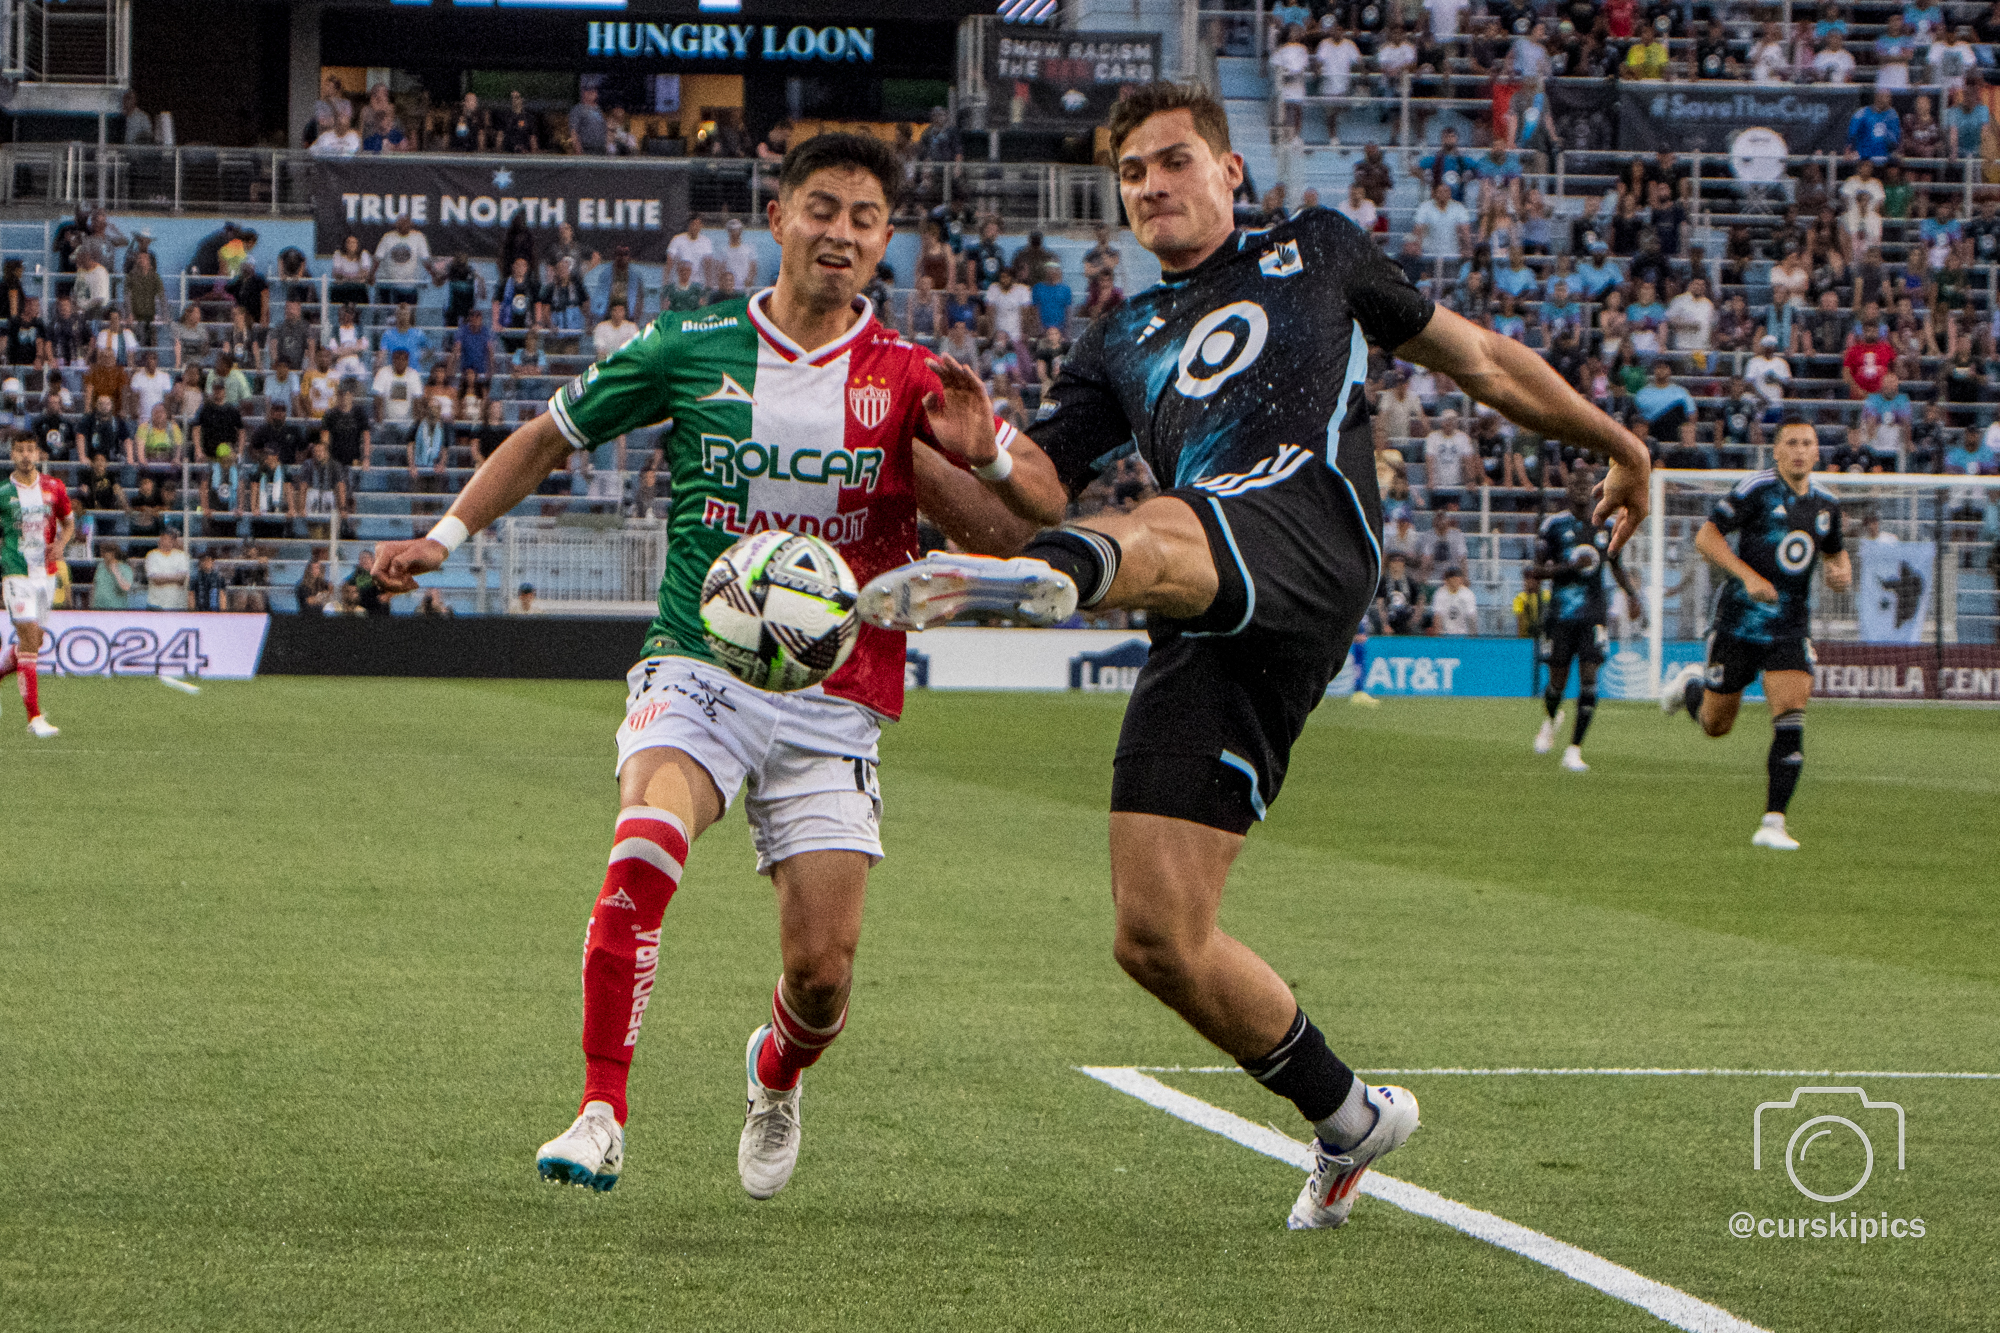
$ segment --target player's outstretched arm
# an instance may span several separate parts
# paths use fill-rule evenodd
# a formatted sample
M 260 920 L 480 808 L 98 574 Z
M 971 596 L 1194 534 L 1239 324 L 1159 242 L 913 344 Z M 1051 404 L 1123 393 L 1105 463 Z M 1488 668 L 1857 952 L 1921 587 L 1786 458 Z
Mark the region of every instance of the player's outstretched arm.
M 1440 306 L 1422 332 L 1396 350 L 1396 355 L 1447 375 L 1475 400 L 1492 407 L 1513 422 L 1539 434 L 1585 447 L 1609 459 L 1610 465 L 1598 489 L 1600 500 L 1592 521 L 1620 514 L 1608 550 L 1615 555 L 1635 533 L 1649 510 L 1650 457 L 1644 444 L 1565 382 L 1546 361 L 1525 346 L 1479 326 Z
M 1730 547 L 1726 536 L 1711 520 L 1704 523 L 1697 533 L 1695 543 L 1697 551 L 1712 564 L 1740 580 L 1749 596 L 1759 602 L 1774 603 L 1778 600 L 1778 593 L 1773 585 L 1738 556 Z
M 923 405 L 933 438 L 941 449 L 964 459 L 975 470 L 974 475 L 1017 516 L 1043 528 L 1061 523 L 1068 498 L 1050 459 L 1023 434 L 1016 432 L 1003 463 L 990 400 L 977 373 L 950 357 L 941 355 L 926 363 L 939 377 L 941 388 L 926 395 Z
M 492 453 L 453 502 L 446 516 L 463 523 L 468 534 L 480 531 L 513 508 L 565 461 L 570 447 L 551 412 L 545 412 L 520 426 Z M 417 576 L 441 568 L 450 553 L 444 545 L 429 536 L 410 540 L 378 543 L 373 574 L 385 593 L 394 594 L 414 590 Z

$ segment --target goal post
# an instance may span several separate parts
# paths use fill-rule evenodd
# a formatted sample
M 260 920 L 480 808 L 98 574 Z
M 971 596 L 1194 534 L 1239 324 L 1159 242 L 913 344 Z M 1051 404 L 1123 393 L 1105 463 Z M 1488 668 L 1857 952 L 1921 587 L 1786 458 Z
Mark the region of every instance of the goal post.
M 1854 567 L 1854 587 L 1839 593 L 1826 586 L 1822 567 L 1813 578 L 1810 631 L 1816 654 L 1815 695 L 1860 699 L 2000 702 L 2000 476 L 1814 472 L 1811 479 L 1841 500 L 1844 547 Z M 1714 597 L 1724 577 L 1695 550 L 1695 537 L 1716 500 L 1754 473 L 1749 471 L 1654 469 L 1651 481 L 1651 511 L 1630 551 L 1645 567 L 1648 693 L 1657 699 L 1662 679 L 1706 638 Z

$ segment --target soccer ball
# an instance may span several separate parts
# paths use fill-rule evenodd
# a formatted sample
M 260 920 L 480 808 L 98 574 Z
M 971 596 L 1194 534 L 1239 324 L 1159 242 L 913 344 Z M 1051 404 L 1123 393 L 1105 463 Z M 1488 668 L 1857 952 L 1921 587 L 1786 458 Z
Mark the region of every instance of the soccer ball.
M 1593 545 L 1580 544 L 1571 548 L 1568 557 L 1569 563 L 1578 573 L 1587 575 L 1595 571 L 1601 562 L 1601 554 Z
M 824 680 L 844 663 L 858 640 L 860 624 L 855 610 L 859 585 L 846 563 L 832 546 L 813 536 L 773 530 L 740 539 L 712 563 L 702 586 L 701 615 L 705 641 L 716 659 L 741 680 L 758 689 L 779 692 L 800 691 Z

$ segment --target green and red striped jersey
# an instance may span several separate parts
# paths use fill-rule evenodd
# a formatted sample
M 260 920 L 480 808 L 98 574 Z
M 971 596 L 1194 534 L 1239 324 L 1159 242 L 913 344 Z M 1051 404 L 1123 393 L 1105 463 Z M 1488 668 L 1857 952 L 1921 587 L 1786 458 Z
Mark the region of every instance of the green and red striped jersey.
M 72 504 L 65 484 L 43 473 L 33 483 L 19 483 L 10 472 L 0 483 L 0 575 L 55 574 L 54 542 L 63 520 L 72 514 Z
M 773 325 L 763 309 L 768 291 L 690 311 L 665 311 L 640 336 L 559 391 L 549 402 L 559 429 L 574 444 L 588 448 L 632 430 L 672 420 L 665 448 L 671 482 L 668 558 L 644 652 L 710 659 L 701 631 L 698 594 L 711 561 L 744 535 L 774 528 L 818 536 L 838 549 L 862 583 L 918 554 L 912 439 L 932 440 L 922 399 L 940 386 L 925 351 L 878 323 L 864 298 L 852 328 L 818 350 L 801 348 Z M 901 715 L 905 654 L 903 634 L 864 625 L 854 653 L 821 688 L 891 718 Z M 1004 448 L 1014 432 L 1003 423 L 997 427 Z

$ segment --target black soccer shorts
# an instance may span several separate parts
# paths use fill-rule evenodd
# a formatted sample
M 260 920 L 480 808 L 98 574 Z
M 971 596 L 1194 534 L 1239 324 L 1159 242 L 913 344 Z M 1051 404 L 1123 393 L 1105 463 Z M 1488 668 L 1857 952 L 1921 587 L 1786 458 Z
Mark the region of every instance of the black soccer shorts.
M 1723 694 L 1738 694 L 1757 679 L 1761 671 L 1813 671 L 1816 660 L 1809 637 L 1798 636 L 1777 638 L 1769 642 L 1756 642 L 1717 632 L 1710 635 L 1705 680 L 1706 689 Z
M 1275 483 L 1241 489 L 1185 487 L 1166 492 L 1189 504 L 1202 521 L 1220 582 L 1216 599 L 1202 615 L 1188 620 L 1152 619 L 1152 648 L 1126 711 L 1114 762 L 1112 809 L 1182 819 L 1240 834 L 1262 818 L 1284 782 L 1292 746 L 1340 668 L 1380 576 L 1379 541 L 1357 494 L 1316 455 Z
M 1596 666 L 1606 661 L 1608 642 L 1606 628 L 1602 623 L 1558 621 L 1549 621 L 1546 627 L 1549 645 L 1548 654 L 1552 683 L 1560 686 L 1567 681 L 1571 660 Z

